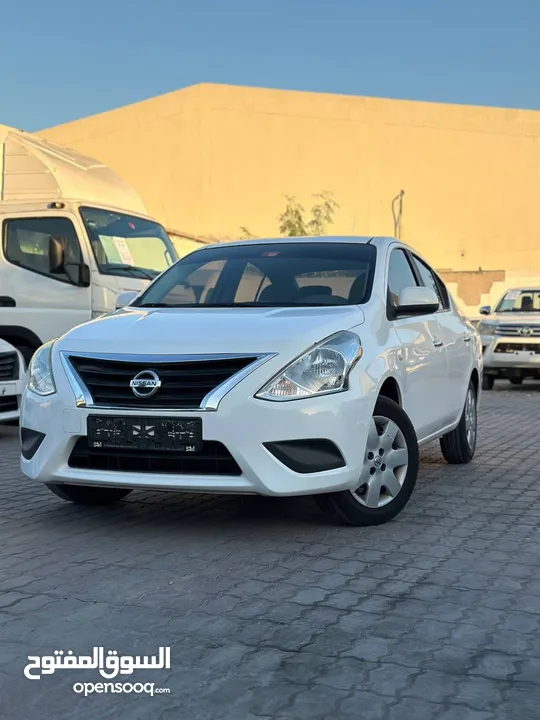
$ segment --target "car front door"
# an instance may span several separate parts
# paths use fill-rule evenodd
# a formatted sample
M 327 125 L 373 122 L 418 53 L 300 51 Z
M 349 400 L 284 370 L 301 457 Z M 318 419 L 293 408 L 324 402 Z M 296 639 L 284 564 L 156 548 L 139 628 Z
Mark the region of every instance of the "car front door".
M 448 372 L 446 381 L 443 388 L 444 396 L 443 405 L 446 415 L 446 422 L 450 424 L 458 420 L 462 414 L 473 366 L 473 360 L 471 344 L 473 330 L 454 308 L 447 290 L 443 282 L 426 262 L 412 253 L 413 262 L 423 285 L 434 290 L 438 296 L 440 305 L 437 317 L 445 350 L 448 357 Z
M 401 351 L 397 353 L 401 369 L 402 403 L 415 428 L 418 439 L 422 440 L 435 433 L 443 427 L 444 423 L 440 417 L 444 413 L 443 402 L 445 395 L 444 385 L 447 375 L 447 356 L 441 336 L 441 330 L 436 313 L 417 316 L 396 316 L 397 302 L 400 293 L 405 287 L 417 286 L 421 284 L 408 253 L 404 248 L 394 247 L 390 252 L 388 263 L 388 285 L 387 289 L 388 317 L 393 319 L 393 325 L 401 344 Z

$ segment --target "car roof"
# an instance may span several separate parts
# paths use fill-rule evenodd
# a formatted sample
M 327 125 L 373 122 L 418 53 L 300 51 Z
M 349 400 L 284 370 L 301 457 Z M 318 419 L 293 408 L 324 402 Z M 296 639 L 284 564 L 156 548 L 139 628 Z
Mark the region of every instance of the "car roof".
M 220 243 L 212 244 L 196 250 L 195 252 L 203 252 L 208 249 L 214 248 L 218 245 L 224 247 L 244 245 L 244 246 L 255 245 L 262 243 L 273 244 L 334 242 L 357 244 L 367 244 L 375 240 L 385 240 L 389 242 L 400 242 L 393 238 L 389 238 L 373 236 L 348 236 L 332 235 L 330 236 L 309 236 L 287 237 L 267 237 L 242 240 L 237 240 Z

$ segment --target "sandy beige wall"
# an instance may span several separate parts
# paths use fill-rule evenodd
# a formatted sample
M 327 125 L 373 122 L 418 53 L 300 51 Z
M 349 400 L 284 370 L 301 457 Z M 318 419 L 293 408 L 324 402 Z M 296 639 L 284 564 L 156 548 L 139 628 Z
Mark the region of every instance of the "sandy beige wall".
M 47 130 L 39 133 L 104 161 L 135 187 L 148 207 L 164 224 L 200 236 L 237 238 L 243 225 L 256 235 L 277 235 L 277 217 L 284 205 L 284 194 L 295 195 L 308 207 L 313 193 L 330 190 L 339 206 L 333 231 L 344 234 L 393 234 L 391 199 L 403 188 L 402 238 L 423 253 L 439 269 L 453 271 L 451 284 L 469 309 L 503 286 L 510 277 L 540 276 L 540 213 L 536 210 L 540 181 L 540 112 L 505 110 L 206 85 L 200 85 L 104 114 Z

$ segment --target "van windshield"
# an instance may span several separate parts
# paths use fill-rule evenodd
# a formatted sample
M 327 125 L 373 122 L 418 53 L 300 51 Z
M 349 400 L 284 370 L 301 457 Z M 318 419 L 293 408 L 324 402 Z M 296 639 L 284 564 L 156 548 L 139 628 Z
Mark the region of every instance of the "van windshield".
M 281 307 L 349 305 L 365 303 L 370 298 L 376 254 L 375 247 L 365 244 L 330 242 L 280 242 L 267 243 L 261 240 L 254 243 L 212 247 L 197 251 L 182 259 L 166 272 L 139 298 L 137 305 L 143 307 Z
M 99 271 L 104 274 L 152 279 L 173 264 L 177 258 L 175 250 L 165 230 L 156 222 L 135 216 L 97 208 L 83 207 L 80 212 L 88 234 Z

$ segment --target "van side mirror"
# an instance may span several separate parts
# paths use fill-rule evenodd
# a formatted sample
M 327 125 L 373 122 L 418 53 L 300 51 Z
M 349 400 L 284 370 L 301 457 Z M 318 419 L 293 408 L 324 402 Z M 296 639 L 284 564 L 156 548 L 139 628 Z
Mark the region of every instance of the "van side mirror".
M 479 313 L 482 315 L 487 315 L 491 314 L 491 306 L 483 306 L 479 308 Z
M 90 287 L 90 269 L 85 263 L 81 262 L 82 263 L 65 263 L 64 266 L 65 272 L 70 282 L 74 285 L 80 287 Z
M 411 286 L 402 289 L 399 295 L 396 311 L 397 316 L 412 315 L 422 315 L 431 314 L 437 312 L 439 308 L 439 298 L 432 288 L 425 287 Z
M 65 244 L 64 238 L 57 236 L 49 236 L 48 248 L 49 270 L 50 274 L 59 274 L 64 272 L 65 252 L 64 248 Z
M 130 304 L 136 298 L 139 293 L 136 291 L 127 291 L 118 295 L 116 302 L 116 309 L 120 309 Z

